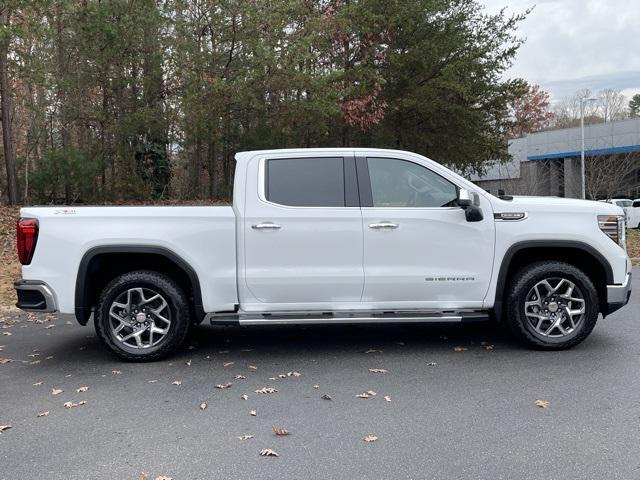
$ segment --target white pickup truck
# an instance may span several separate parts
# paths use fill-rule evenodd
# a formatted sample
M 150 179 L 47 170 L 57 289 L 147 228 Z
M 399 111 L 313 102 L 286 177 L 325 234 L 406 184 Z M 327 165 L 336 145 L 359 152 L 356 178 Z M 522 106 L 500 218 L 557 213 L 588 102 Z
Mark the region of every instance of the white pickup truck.
M 516 337 L 531 347 L 552 350 L 572 347 L 588 337 L 601 313 L 603 317 L 627 304 L 631 289 L 631 265 L 625 250 L 625 227 L 623 209 L 611 204 L 559 198 L 495 197 L 458 175 L 423 156 L 400 150 L 346 149 L 301 149 L 244 152 L 236 154 L 233 206 L 121 207 L 23 207 L 18 225 L 18 247 L 23 279 L 15 283 L 19 307 L 28 311 L 73 313 L 83 326 L 93 314 L 98 337 L 115 353 L 125 360 L 153 360 L 171 353 L 183 343 L 191 325 L 206 319 L 213 324 L 259 325 L 412 322 L 464 322 L 491 318 L 504 324 Z

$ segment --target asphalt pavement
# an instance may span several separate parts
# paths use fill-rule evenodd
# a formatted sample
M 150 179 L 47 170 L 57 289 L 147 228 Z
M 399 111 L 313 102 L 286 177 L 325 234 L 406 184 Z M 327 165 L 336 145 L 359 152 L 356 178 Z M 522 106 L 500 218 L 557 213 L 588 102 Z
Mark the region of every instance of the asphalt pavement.
M 0 434 L 0 479 L 14 480 L 29 479 L 153 479 L 164 476 L 177 480 L 218 479 L 640 479 L 640 288 L 635 288 L 630 305 L 599 322 L 592 335 L 580 346 L 565 352 L 529 351 L 512 342 L 495 324 L 439 326 L 418 325 L 216 328 L 204 325 L 195 328 L 185 349 L 171 359 L 147 364 L 122 363 L 101 346 L 91 325 L 81 328 L 72 317 L 4 313 L 0 339 L 0 360 L 0 425 L 12 425 Z M 285 428 L 290 435 L 275 436 L 272 427 Z M 273 449 L 279 456 L 260 456 L 262 449 Z M 255 393 L 264 387 L 278 390 L 272 393 Z M 538 399 L 549 403 L 545 409 L 535 405 Z M 356 396 L 371 391 L 365 399 Z

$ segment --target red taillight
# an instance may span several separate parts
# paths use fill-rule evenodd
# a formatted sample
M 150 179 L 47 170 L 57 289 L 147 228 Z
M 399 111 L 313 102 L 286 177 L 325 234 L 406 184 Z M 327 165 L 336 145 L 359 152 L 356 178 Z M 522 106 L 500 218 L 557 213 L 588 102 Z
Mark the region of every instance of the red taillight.
M 20 264 L 27 265 L 31 262 L 35 249 L 38 233 L 38 222 L 36 219 L 20 218 L 17 224 L 17 247 Z

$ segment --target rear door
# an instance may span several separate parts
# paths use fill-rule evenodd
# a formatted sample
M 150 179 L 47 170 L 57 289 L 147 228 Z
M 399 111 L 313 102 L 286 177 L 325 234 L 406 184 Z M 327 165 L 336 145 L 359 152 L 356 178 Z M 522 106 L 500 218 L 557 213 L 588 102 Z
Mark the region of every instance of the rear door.
M 488 204 L 483 205 L 485 219 L 479 222 L 468 222 L 462 209 L 457 206 L 458 185 L 424 165 L 408 159 L 370 156 L 357 159 L 363 220 L 365 284 L 362 301 L 371 308 L 479 308 L 488 289 L 493 261 L 494 225 L 491 208 Z
M 363 241 L 361 215 L 359 206 L 354 154 L 341 155 L 333 153 L 325 155 L 300 156 L 295 158 L 260 158 L 255 168 L 248 169 L 248 175 L 258 174 L 258 193 L 247 191 L 243 228 L 245 260 L 245 280 L 249 298 L 245 298 L 243 304 L 245 310 L 308 310 L 349 308 L 360 301 L 364 280 L 362 261 Z

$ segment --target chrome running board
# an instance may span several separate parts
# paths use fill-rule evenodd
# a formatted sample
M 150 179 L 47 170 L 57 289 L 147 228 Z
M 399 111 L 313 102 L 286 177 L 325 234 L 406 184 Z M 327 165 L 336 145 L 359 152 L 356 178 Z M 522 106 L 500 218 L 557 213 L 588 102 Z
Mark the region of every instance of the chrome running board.
M 488 320 L 488 313 L 483 311 L 456 311 L 452 310 L 439 312 L 429 311 L 355 311 L 333 312 L 280 312 L 258 313 L 218 313 L 208 314 L 207 317 L 212 325 L 239 325 L 243 326 L 262 325 L 302 325 L 378 323 L 453 323 Z

